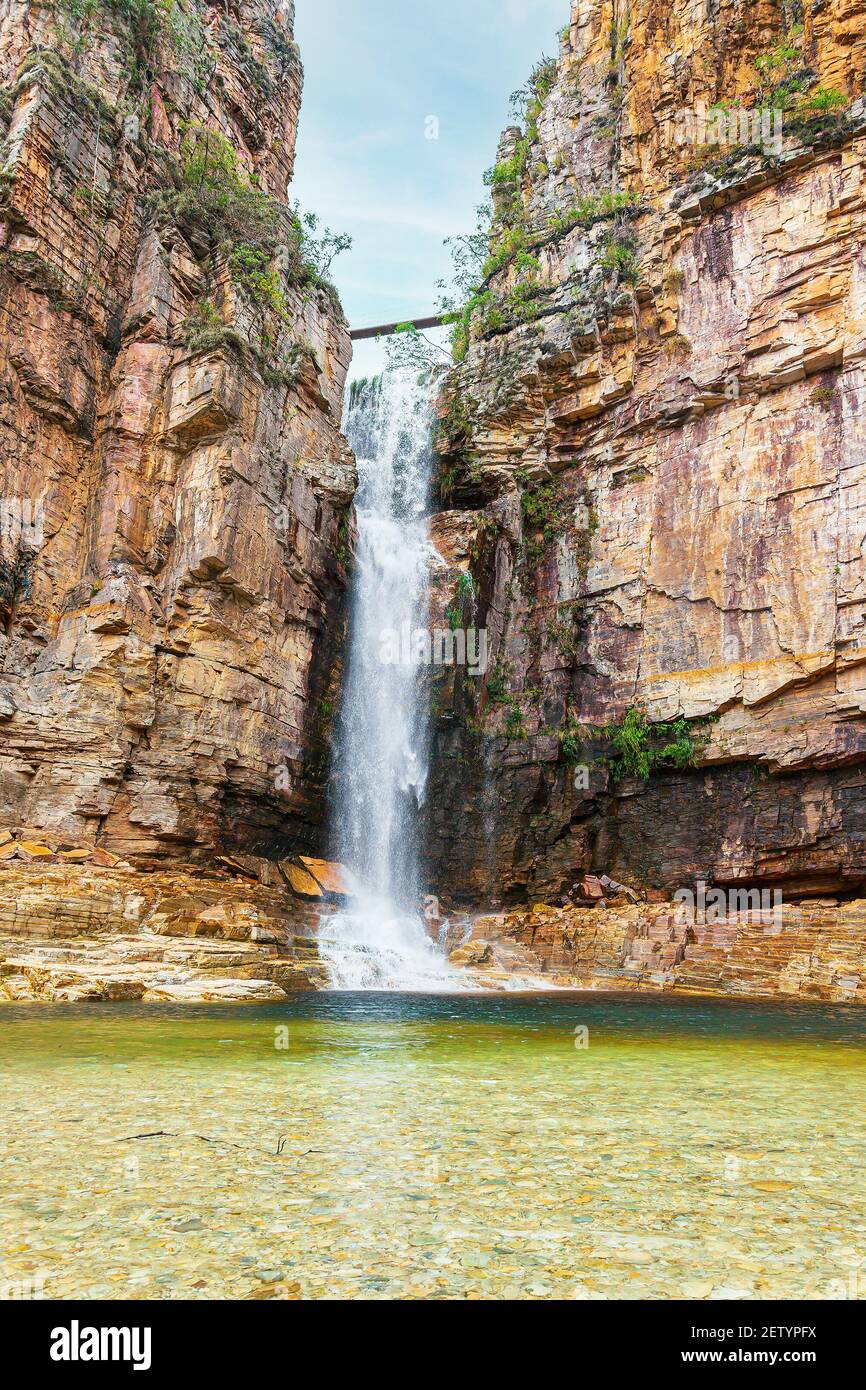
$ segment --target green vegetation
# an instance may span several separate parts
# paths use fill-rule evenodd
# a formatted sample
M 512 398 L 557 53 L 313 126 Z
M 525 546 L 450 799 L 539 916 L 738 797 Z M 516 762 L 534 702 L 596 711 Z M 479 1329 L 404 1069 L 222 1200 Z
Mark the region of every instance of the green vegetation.
M 577 226 L 589 228 L 598 221 L 613 217 L 619 213 L 638 212 L 640 208 L 639 197 L 632 191 L 617 191 L 605 190 L 599 193 L 584 195 L 569 207 L 558 209 L 550 218 L 549 227 L 554 239 L 561 237 Z
M 485 173 L 484 180 L 488 186 L 497 187 L 516 183 L 522 176 L 526 170 L 529 147 L 526 137 L 522 137 L 517 143 L 514 153 L 507 159 L 500 161 Z
M 773 49 L 756 57 L 754 65 L 759 77 L 758 106 L 773 106 L 786 99 L 792 90 L 790 84 L 798 80 L 793 76 L 800 61 L 799 44 L 802 38 L 802 24 L 791 28 Z
M 526 238 L 525 228 L 520 223 L 506 228 L 498 239 L 481 267 L 481 273 L 484 279 L 488 278 L 513 258 L 525 254 Z
M 182 326 L 182 337 L 185 344 L 195 353 L 211 352 L 225 347 L 242 354 L 249 351 L 267 385 L 292 387 L 297 381 L 305 357 L 315 361 L 315 351 L 306 340 L 286 342 L 272 340 L 269 334 L 263 333 L 260 346 L 247 342 L 233 326 L 225 322 L 212 300 L 205 298 L 196 304 Z
M 57 0 L 57 12 L 63 21 L 71 21 L 72 29 L 61 30 L 63 40 L 75 53 L 85 51 L 108 24 L 128 44 L 129 58 L 126 65 L 126 75 L 133 90 L 144 86 L 155 64 L 159 47 L 162 43 L 191 76 L 198 90 L 204 90 L 207 76 L 212 75 L 216 65 L 195 6 L 185 6 L 181 0 Z
M 339 306 L 337 291 L 329 278 L 334 259 L 352 248 L 352 238 L 345 234 L 335 232 L 324 224 L 315 213 L 301 211 L 296 202 L 292 208 L 289 232 L 289 261 L 288 270 L 291 283 L 306 287 L 307 291 L 321 290 Z
M 19 69 L 10 96 L 12 103 L 22 91 L 37 83 L 45 90 L 56 95 L 72 108 L 80 107 L 82 111 L 98 122 L 105 122 L 106 126 L 113 127 L 117 117 L 117 110 L 109 104 L 98 89 L 77 76 L 69 62 L 57 49 L 37 47 L 31 50 Z
M 226 345 L 241 351 L 244 345 L 240 335 L 225 323 L 212 300 L 204 299 L 197 303 L 183 324 L 183 340 L 189 348 L 196 352 L 211 351 Z
M 693 351 L 693 345 L 687 337 L 681 334 L 676 334 L 664 340 L 663 347 L 668 356 L 682 360 L 690 356 Z
M 344 513 L 339 522 L 337 532 L 337 543 L 335 549 L 335 556 L 339 563 L 347 567 L 351 558 L 351 553 L 349 543 L 349 517 Z
M 770 51 L 760 55 L 754 60 L 758 79 L 755 92 L 755 105 L 758 110 L 785 113 L 788 125 L 795 127 L 801 138 L 814 140 L 821 136 L 844 128 L 849 99 L 840 89 L 821 85 L 813 86 L 815 76 L 802 55 L 803 25 L 797 22 L 789 27 L 782 38 Z
M 533 98 L 541 107 L 552 89 L 556 78 L 558 67 L 558 59 L 543 55 L 531 72 L 528 84 Z
M 526 735 L 520 703 L 516 697 L 512 697 L 508 703 L 508 710 L 505 723 L 505 736 L 510 739 L 526 739 Z
M 541 532 L 545 543 L 551 543 L 565 528 L 566 520 L 565 511 L 560 505 L 555 482 L 527 486 L 521 494 L 521 513 L 527 530 Z
M 216 250 L 224 256 L 234 280 L 258 309 L 270 309 L 283 316 L 286 309 L 279 276 L 271 267 L 280 239 L 281 222 L 279 205 L 258 187 L 240 163 L 235 148 L 226 137 L 214 131 L 195 125 L 187 127 L 182 140 L 180 161 L 175 173 L 175 189 L 162 199 L 173 220 L 196 246 Z
M 219 132 L 191 124 L 184 131 L 179 162 L 173 172 L 174 187 L 160 198 L 161 207 L 199 250 L 216 251 L 223 256 L 236 285 L 258 311 L 286 319 L 285 284 L 304 287 L 308 293 L 318 289 L 331 290 L 325 277 L 335 256 L 351 244 L 350 239 L 319 228 L 318 219 L 312 214 L 302 215 L 297 208 L 287 211 L 256 184 L 255 177 L 243 167 L 232 143 Z
M 487 679 L 486 691 L 489 701 L 493 703 L 507 703 L 509 699 L 507 688 L 507 675 L 504 667 L 500 661 Z
M 836 391 L 831 387 L 826 387 L 818 386 L 813 389 L 809 397 L 810 401 L 813 405 L 829 405 L 836 399 Z
M 557 732 L 564 760 L 571 764 L 585 761 L 585 746 L 586 742 L 603 740 L 610 751 L 592 760 L 608 765 L 614 783 L 631 776 L 646 781 L 654 771 L 661 769 L 680 769 L 693 766 L 699 751 L 709 741 L 711 724 L 716 721 L 714 717 L 690 719 L 684 717 L 652 724 L 644 710 L 633 705 L 620 722 L 603 726 L 594 726 L 567 719 Z
M 459 575 L 457 587 L 458 597 L 462 603 L 467 600 L 471 602 L 475 596 L 475 588 L 473 578 L 469 571 L 464 571 Z
M 651 724 L 645 712 L 633 706 L 627 712 L 620 724 L 607 726 L 605 730 L 614 751 L 614 756 L 608 759 L 613 780 L 618 781 L 626 777 L 636 777 L 646 781 L 653 770 L 662 767 L 682 768 L 693 765 L 699 745 L 699 739 L 695 734 L 693 721 L 683 718 L 670 722 Z
M 45 295 L 52 307 L 75 314 L 81 312 L 83 293 L 81 287 L 75 284 L 58 268 L 34 251 L 0 251 L 0 261 L 14 278 Z
M 623 223 L 641 212 L 640 200 L 633 191 L 604 189 L 581 196 L 571 206 L 555 211 L 543 232 L 528 228 L 521 187 L 538 137 L 538 118 L 558 75 L 558 60 L 544 56 L 533 70 L 526 86 L 511 94 L 512 112 L 522 126 L 510 152 L 484 176 L 494 195 L 498 235 L 491 239 L 492 208 L 490 201 L 479 207 L 474 233 L 448 240 L 455 266 L 452 294 L 440 298 L 440 311 L 451 326 L 450 361 L 465 362 L 472 342 L 533 321 L 543 312 L 544 297 L 547 293 L 537 252 L 578 226 L 589 228 L 598 221 L 613 220 L 616 226 L 602 246 L 601 264 L 607 278 L 617 283 L 633 284 L 639 279 L 635 243 Z M 445 353 L 411 329 L 394 340 L 392 360 L 414 367 L 440 365 Z M 489 283 L 493 276 L 507 269 L 511 272 L 507 286 L 495 293 Z M 542 157 L 532 165 L 533 175 L 546 177 L 550 170 Z M 625 43 L 627 25 L 620 24 L 620 42 Z M 562 164 L 561 151 L 553 164 Z
M 594 736 L 594 732 L 591 726 L 583 725 L 572 719 L 568 719 L 557 732 L 562 754 L 566 762 L 571 765 L 584 761 L 584 743 Z
M 608 276 L 614 276 L 617 280 L 630 284 L 638 283 L 639 271 L 634 239 L 619 228 L 607 235 L 604 239 L 598 263 Z

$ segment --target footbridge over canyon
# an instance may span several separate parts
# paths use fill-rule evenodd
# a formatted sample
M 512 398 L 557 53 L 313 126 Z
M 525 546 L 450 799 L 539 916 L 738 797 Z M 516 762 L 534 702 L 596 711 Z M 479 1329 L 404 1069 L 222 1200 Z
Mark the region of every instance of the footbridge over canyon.
M 350 330 L 350 338 L 355 341 L 393 335 L 398 332 L 405 331 L 409 328 L 420 330 L 442 326 L 449 321 L 446 315 L 432 315 L 429 316 L 369 327 L 357 328 Z

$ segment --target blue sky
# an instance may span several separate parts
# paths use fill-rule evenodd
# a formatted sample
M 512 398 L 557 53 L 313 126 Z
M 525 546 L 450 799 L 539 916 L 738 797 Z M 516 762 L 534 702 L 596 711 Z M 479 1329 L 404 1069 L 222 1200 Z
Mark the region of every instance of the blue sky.
M 472 229 L 475 208 L 484 196 L 483 171 L 494 162 L 498 136 L 508 121 L 508 97 L 524 83 L 541 53 L 558 54 L 558 32 L 569 20 L 570 0 L 307 0 L 296 0 L 295 32 L 305 70 L 296 170 L 290 193 L 304 208 L 318 213 L 329 226 L 353 236 L 353 248 L 334 264 L 333 275 L 352 327 L 400 320 L 435 309 L 436 281 L 448 276 L 450 261 L 442 238 Z M 379 344 L 357 343 L 352 375 L 366 375 L 382 366 L 383 353 Z M 438 119 L 438 139 L 427 138 L 431 116 Z

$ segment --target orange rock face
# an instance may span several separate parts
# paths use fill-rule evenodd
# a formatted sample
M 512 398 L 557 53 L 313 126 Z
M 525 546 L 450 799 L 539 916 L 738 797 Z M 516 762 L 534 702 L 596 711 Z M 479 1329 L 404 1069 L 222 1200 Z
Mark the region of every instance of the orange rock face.
M 330 700 L 340 672 L 348 505 L 355 485 L 354 461 L 338 428 L 350 339 L 331 289 L 304 271 L 287 205 L 302 79 L 289 6 L 272 0 L 184 1 L 145 36 L 114 8 L 89 16 L 17 0 L 0 16 L 0 80 L 4 128 L 0 262 L 0 820 L 86 844 L 97 842 L 126 860 L 155 864 L 250 848 L 275 856 L 290 846 L 318 850 Z
M 793 894 L 858 889 L 866 880 L 866 556 L 866 375 L 866 133 L 864 5 L 832 0 L 806 14 L 803 29 L 787 27 L 778 8 L 721 3 L 712 9 L 639 0 L 624 15 L 595 0 L 577 0 L 557 58 L 533 77 L 522 128 L 505 132 L 493 176 L 495 215 L 489 260 L 458 365 L 442 395 L 442 513 L 434 523 L 454 588 L 468 552 L 479 625 L 487 626 L 491 667 L 483 683 L 454 672 L 440 680 L 429 837 L 435 883 L 469 902 L 555 896 L 590 868 L 662 892 L 694 880 L 780 883 Z M 612 779 L 606 725 L 620 725 L 631 708 L 657 723 L 685 719 L 695 744 L 690 766 L 663 759 L 648 781 Z M 721 141 L 705 132 L 713 104 L 727 104 L 748 129 Z M 759 125 L 774 103 L 785 110 L 764 146 Z
M 555 985 L 597 990 L 652 990 L 734 997 L 793 999 L 843 1003 L 866 1003 L 866 900 L 843 903 L 817 900 L 802 904 L 781 905 L 777 910 L 729 913 L 712 923 L 683 924 L 670 904 L 587 909 L 536 907 L 477 919 L 469 943 L 461 949 L 461 963 L 481 968 L 479 980 L 495 986 L 501 976 L 526 975 Z
M 319 962 L 315 943 L 316 909 L 296 903 L 284 892 L 181 865 L 166 871 L 147 872 L 64 864 L 17 864 L 5 866 L 0 874 L 0 1001 L 98 1001 L 102 1000 L 276 1002 L 293 992 L 327 986 L 328 970 Z

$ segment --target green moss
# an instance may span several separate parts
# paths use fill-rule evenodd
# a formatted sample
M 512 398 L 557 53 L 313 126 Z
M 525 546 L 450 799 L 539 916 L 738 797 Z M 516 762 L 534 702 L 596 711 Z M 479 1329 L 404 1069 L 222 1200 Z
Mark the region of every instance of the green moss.
M 829 405 L 836 399 L 836 393 L 834 389 L 830 387 L 823 387 L 819 386 L 814 388 L 811 393 L 809 398 L 812 405 Z
M 68 62 L 57 49 L 36 47 L 30 52 L 18 70 L 11 95 L 13 102 L 21 92 L 36 84 L 57 96 L 73 109 L 79 108 L 93 119 L 103 122 L 108 126 L 113 126 L 117 116 L 116 108 L 109 103 L 98 89 L 77 76 Z

